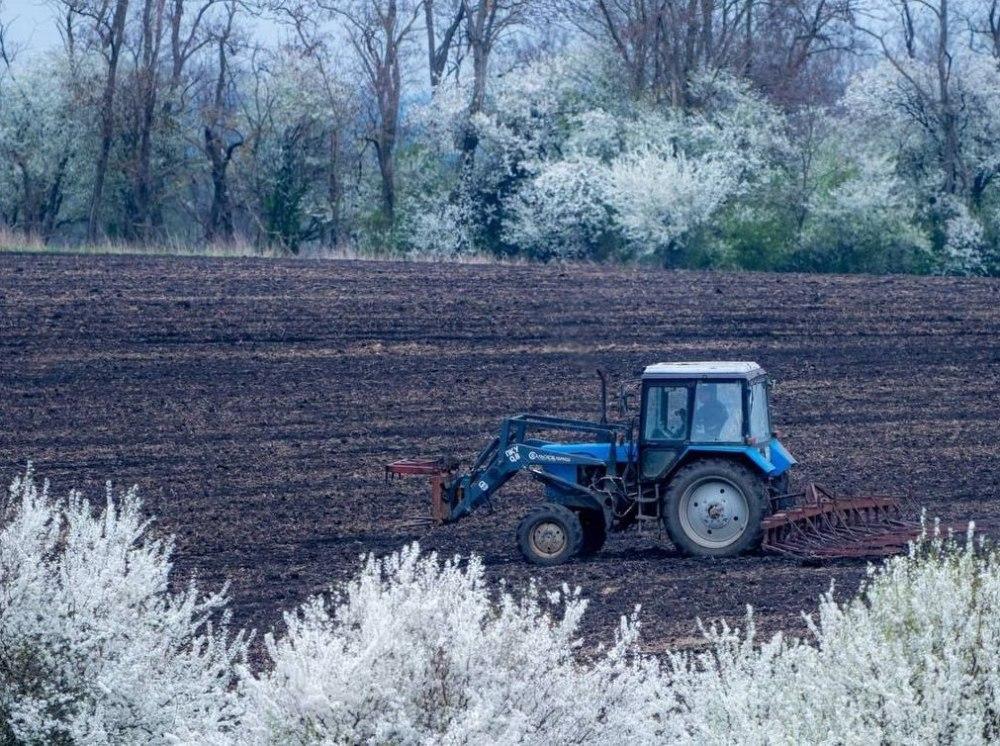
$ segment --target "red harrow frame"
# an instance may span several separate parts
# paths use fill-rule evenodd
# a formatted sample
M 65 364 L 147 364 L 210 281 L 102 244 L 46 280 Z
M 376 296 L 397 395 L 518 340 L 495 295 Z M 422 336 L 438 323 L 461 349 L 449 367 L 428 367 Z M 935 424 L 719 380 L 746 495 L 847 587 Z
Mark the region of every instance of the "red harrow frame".
M 777 509 L 762 521 L 763 535 L 761 551 L 803 558 L 872 557 L 890 555 L 905 551 L 909 543 L 919 538 L 923 528 L 920 523 L 904 518 L 899 499 L 884 496 L 840 497 L 820 485 L 810 483 L 803 492 L 778 498 L 779 502 L 795 501 L 793 507 Z

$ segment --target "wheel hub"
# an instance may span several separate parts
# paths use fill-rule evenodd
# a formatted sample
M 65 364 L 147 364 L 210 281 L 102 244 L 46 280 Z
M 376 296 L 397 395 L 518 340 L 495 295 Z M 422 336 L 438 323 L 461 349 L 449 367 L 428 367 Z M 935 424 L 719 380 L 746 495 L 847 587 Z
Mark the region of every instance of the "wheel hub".
M 546 556 L 556 556 L 565 548 L 567 538 L 561 526 L 553 522 L 541 522 L 533 528 L 530 535 L 533 548 L 540 554 Z
M 713 477 L 698 482 L 688 488 L 681 499 L 680 512 L 681 525 L 689 538 L 701 546 L 719 548 L 727 546 L 735 542 L 745 531 L 750 512 L 746 497 L 736 485 L 725 479 Z

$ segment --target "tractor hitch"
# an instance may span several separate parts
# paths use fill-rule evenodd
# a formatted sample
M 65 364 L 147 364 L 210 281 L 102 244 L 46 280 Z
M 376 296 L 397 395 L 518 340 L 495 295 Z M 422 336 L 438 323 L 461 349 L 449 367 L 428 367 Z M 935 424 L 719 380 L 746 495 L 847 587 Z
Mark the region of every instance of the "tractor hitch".
M 392 477 L 413 476 L 428 476 L 431 492 L 431 515 L 435 524 L 442 524 L 451 520 L 452 506 L 446 495 L 447 488 L 454 479 L 459 465 L 458 460 L 447 458 L 413 458 L 396 460 L 384 466 L 387 483 Z

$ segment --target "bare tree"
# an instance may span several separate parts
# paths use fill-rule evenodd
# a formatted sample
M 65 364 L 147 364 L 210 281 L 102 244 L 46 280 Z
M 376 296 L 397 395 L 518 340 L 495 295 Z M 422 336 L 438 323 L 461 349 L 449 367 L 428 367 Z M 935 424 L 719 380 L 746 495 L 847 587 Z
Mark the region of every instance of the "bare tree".
M 153 132 L 157 113 L 161 84 L 160 58 L 162 43 L 165 0 L 142 0 L 139 27 L 138 49 L 136 54 L 137 62 L 132 80 L 132 95 L 134 99 L 134 120 L 132 136 L 133 150 L 131 161 L 132 190 L 128 200 L 128 219 L 126 225 L 126 236 L 148 242 L 158 220 L 154 219 L 153 193 L 154 189 L 151 162 L 153 143 Z
M 487 79 L 491 55 L 502 37 L 511 30 L 525 22 L 532 7 L 530 0 L 459 0 L 464 9 L 466 42 L 471 53 L 473 69 L 472 88 L 468 110 L 469 119 L 481 112 L 485 103 Z M 461 144 L 464 158 L 467 164 L 471 163 L 478 141 L 475 128 L 468 124 L 465 128 Z
M 849 22 L 852 0 L 592 0 L 556 0 L 557 10 L 585 35 L 607 44 L 616 53 L 627 73 L 632 94 L 666 101 L 677 107 L 687 107 L 690 102 L 690 83 L 695 72 L 727 70 L 751 78 L 766 88 L 797 104 L 797 98 L 813 100 L 796 92 L 796 81 L 817 57 L 853 48 Z
M 630 91 L 634 95 L 650 95 L 655 99 L 667 98 L 675 106 L 687 105 L 688 85 L 693 72 L 700 68 L 720 68 L 730 64 L 740 51 L 739 42 L 743 42 L 745 56 L 753 43 L 751 16 L 754 0 L 593 0 L 563 0 L 558 7 L 574 26 L 589 37 L 608 44 L 617 55 L 628 74 Z
M 348 0 L 327 6 L 345 21 L 346 33 L 360 63 L 368 90 L 373 102 L 371 113 L 372 127 L 368 138 L 375 150 L 382 186 L 382 209 L 387 223 L 393 223 L 396 202 L 395 151 L 398 135 L 402 86 L 402 61 L 421 10 L 421 3 L 417 0 Z
M 5 9 L 3 0 L 0 0 L 0 60 L 8 69 L 11 65 L 16 51 L 9 38 L 8 26 L 3 19 L 2 15 Z
M 217 69 L 209 105 L 203 114 L 204 151 L 209 161 L 212 184 L 212 197 L 205 228 L 206 240 L 220 239 L 227 242 L 233 239 L 234 232 L 233 211 L 228 180 L 228 169 L 236 150 L 244 144 L 244 137 L 230 124 L 231 112 L 229 101 L 233 79 L 229 61 L 233 43 L 234 23 L 238 7 L 235 1 L 226 4 L 225 19 L 213 36 L 217 59 Z
M 991 55 L 1000 61 L 1000 0 L 983 0 L 982 10 L 980 14 L 966 19 L 966 24 L 973 37 L 975 44 L 980 45 L 984 40 Z
M 172 105 L 172 100 L 181 88 L 184 70 L 191 59 L 202 49 L 213 42 L 213 35 L 202 33 L 205 21 L 214 7 L 221 4 L 224 0 L 200 0 L 194 4 L 194 12 L 188 12 L 190 5 L 189 0 L 171 0 L 168 12 L 168 18 L 171 62 L 170 71 L 168 104 Z
M 61 0 L 68 13 L 88 20 L 97 43 L 97 47 L 106 63 L 103 87 L 99 105 L 99 144 L 87 220 L 87 239 L 95 243 L 102 230 L 100 221 L 103 204 L 104 190 L 112 143 L 115 133 L 115 102 L 118 85 L 118 71 L 121 54 L 125 39 L 126 23 L 130 0 Z
M 456 36 L 466 15 L 466 3 L 462 0 L 448 2 L 443 8 L 435 4 L 435 0 L 423 0 L 428 56 L 428 66 L 431 89 L 436 88 L 444 76 L 449 56 L 456 41 Z M 440 38 L 436 37 L 439 19 L 444 22 Z
M 294 30 L 295 41 L 283 46 L 281 54 L 293 56 L 302 63 L 312 86 L 311 95 L 322 94 L 325 115 L 309 124 L 309 146 L 315 150 L 311 159 L 314 163 L 325 158 L 325 165 L 316 169 L 325 183 L 326 216 L 309 228 L 309 233 L 320 236 L 327 246 L 336 246 L 343 237 L 342 223 L 343 203 L 352 167 L 361 168 L 361 154 L 358 150 L 358 142 L 376 142 L 380 116 L 377 108 L 370 113 L 371 126 L 363 136 L 358 134 L 359 96 L 364 95 L 374 102 L 376 97 L 367 95 L 372 89 L 366 73 L 362 87 L 367 94 L 361 94 L 357 89 L 357 81 L 348 74 L 349 65 L 345 64 L 343 46 L 331 32 L 329 20 L 339 17 L 333 4 L 321 6 L 310 0 L 281 0 L 271 8 L 278 11 Z M 297 134 L 290 130 L 291 141 L 303 143 L 302 130 Z M 352 44 L 349 52 L 358 55 Z
M 130 115 L 122 133 L 122 143 L 130 186 L 123 196 L 123 229 L 127 237 L 148 242 L 162 225 L 163 199 L 166 182 L 178 173 L 174 170 L 184 162 L 176 157 L 159 159 L 159 167 L 154 167 L 153 159 L 156 143 L 168 129 L 177 125 L 175 117 L 186 110 L 185 100 L 199 83 L 197 75 L 185 74 L 196 54 L 214 41 L 216 35 L 206 30 L 209 23 L 215 20 L 214 8 L 227 7 L 219 28 L 224 28 L 230 12 L 235 12 L 235 5 L 223 6 L 222 0 L 199 0 L 193 3 L 182 0 L 142 0 L 135 22 L 137 33 L 126 43 L 132 63 L 125 109 Z
M 801 104 L 832 103 L 842 91 L 846 79 L 840 72 L 845 69 L 844 60 L 855 53 L 857 36 L 851 24 L 859 0 L 762 0 L 755 5 L 752 14 L 754 43 L 750 46 L 742 72 L 756 82 L 775 102 L 795 107 Z
M 949 0 L 885 0 L 885 4 L 860 16 L 859 29 L 876 42 L 882 54 L 906 83 L 918 111 L 916 119 L 922 121 L 932 139 L 937 142 L 941 170 L 943 174 L 943 191 L 954 195 L 966 186 L 968 178 L 962 163 L 959 129 L 960 119 L 953 93 L 953 56 L 951 30 L 953 15 Z M 933 66 L 934 74 L 930 79 L 922 77 L 908 61 L 917 60 L 921 55 Z M 921 20 L 930 20 L 925 33 L 921 35 L 914 9 L 921 11 Z M 898 19 L 901 28 L 895 29 L 890 25 L 892 15 Z M 926 49 L 917 48 L 923 38 L 928 40 Z M 901 37 L 902 48 L 895 41 Z

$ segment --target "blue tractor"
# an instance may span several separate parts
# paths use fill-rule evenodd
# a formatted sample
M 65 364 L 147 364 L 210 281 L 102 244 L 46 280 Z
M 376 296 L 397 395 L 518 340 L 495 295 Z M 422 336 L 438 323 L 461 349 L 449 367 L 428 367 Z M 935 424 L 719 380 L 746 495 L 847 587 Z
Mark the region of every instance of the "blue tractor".
M 647 525 L 662 526 L 678 549 L 690 555 L 725 557 L 756 550 L 761 544 L 768 516 L 784 507 L 790 467 L 796 463 L 773 432 L 768 401 L 770 382 L 764 370 L 754 362 L 684 362 L 655 364 L 646 367 L 638 384 L 638 415 L 628 416 L 630 397 L 623 386 L 618 396 L 623 422 L 607 423 L 607 377 L 602 375 L 601 417 L 592 422 L 522 413 L 503 421 L 498 436 L 484 449 L 466 473 L 458 473 L 457 464 L 428 459 L 407 459 L 386 466 L 387 474 L 425 474 L 431 479 L 434 518 L 441 523 L 463 518 L 492 497 L 510 478 L 524 471 L 544 486 L 545 501 L 528 512 L 517 527 L 517 542 L 527 561 L 542 565 L 553 565 L 601 550 L 609 533 Z

